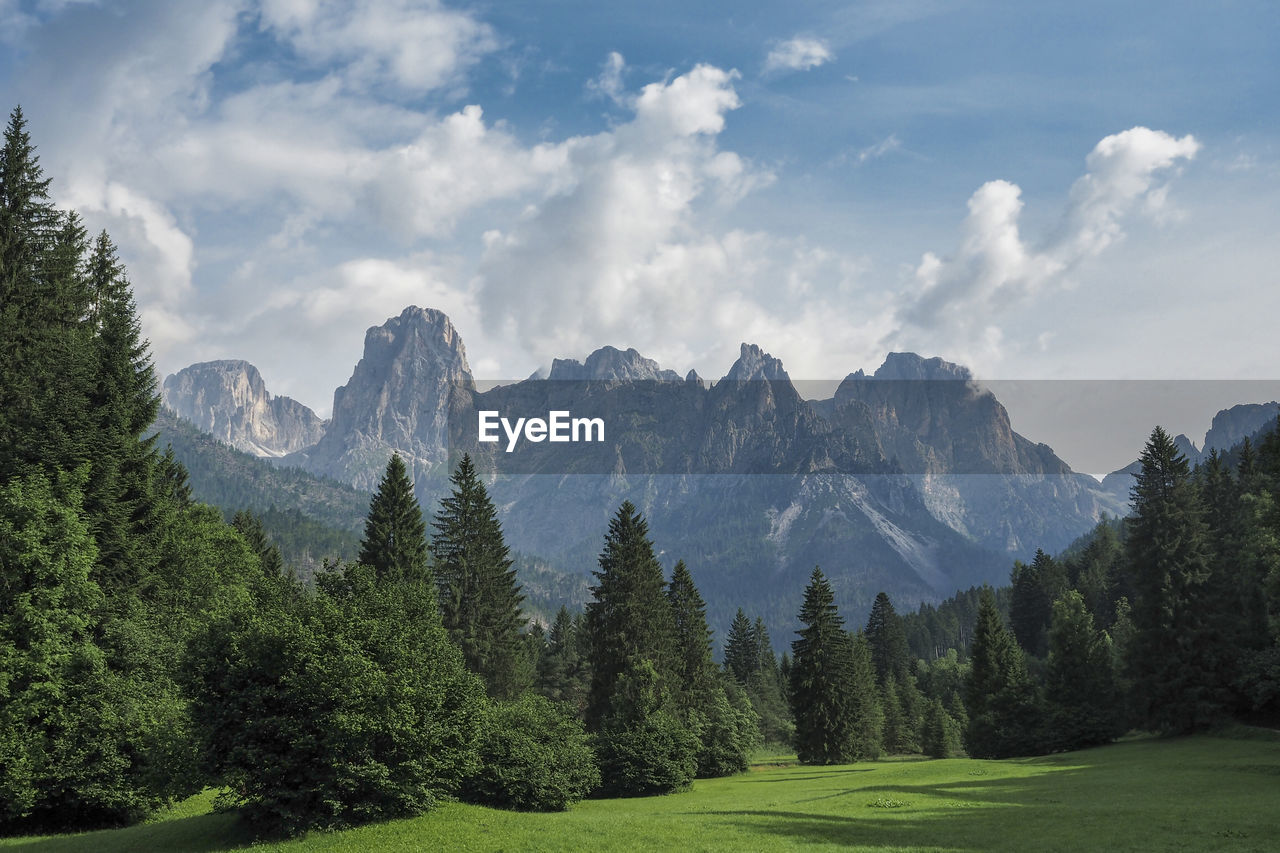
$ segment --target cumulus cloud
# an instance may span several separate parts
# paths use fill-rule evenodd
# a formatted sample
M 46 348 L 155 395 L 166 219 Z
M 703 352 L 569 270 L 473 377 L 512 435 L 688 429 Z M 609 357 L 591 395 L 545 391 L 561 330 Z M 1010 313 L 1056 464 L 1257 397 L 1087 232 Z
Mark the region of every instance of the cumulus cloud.
M 820 39 L 796 36 L 773 47 L 766 56 L 763 72 L 768 73 L 790 71 L 806 71 L 824 64 L 834 59 L 834 55 L 826 43 Z
M 360 87 L 387 82 L 406 90 L 427 91 L 456 82 L 460 73 L 498 46 L 491 28 L 467 13 L 447 8 L 437 0 L 367 0 L 358 4 L 335 0 L 264 0 L 260 13 L 263 26 L 289 42 L 302 57 L 318 65 L 343 62 L 348 80 Z
M 1201 144 L 1190 135 L 1177 138 L 1164 132 L 1138 127 L 1103 138 L 1086 158 L 1087 172 L 1074 182 L 1058 226 L 1039 246 L 1026 242 L 1019 227 L 1023 204 L 1020 187 L 1004 180 L 992 180 L 976 190 L 969 200 L 958 249 L 946 258 L 927 252 L 914 271 L 915 289 L 899 310 L 901 327 L 892 337 L 900 343 L 928 339 L 936 350 L 940 346 L 976 365 L 989 364 L 999 357 L 1003 336 L 997 321 L 1007 308 L 1044 290 L 1069 284 L 1068 273 L 1124 237 L 1123 219 L 1137 212 L 1157 216 L 1167 207 L 1167 184 L 1158 183 L 1165 173 L 1197 154 Z

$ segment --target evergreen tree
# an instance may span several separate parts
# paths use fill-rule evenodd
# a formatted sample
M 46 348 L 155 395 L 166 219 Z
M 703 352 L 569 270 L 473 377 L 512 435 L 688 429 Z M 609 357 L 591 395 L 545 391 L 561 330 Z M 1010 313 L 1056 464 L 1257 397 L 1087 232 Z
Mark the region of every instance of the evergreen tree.
M 1043 657 L 1047 650 L 1047 634 L 1055 588 L 1061 586 L 1054 560 L 1038 548 L 1031 565 L 1016 563 L 1012 575 L 1012 588 L 1010 604 L 1010 621 L 1013 632 L 1019 644 L 1028 654 Z
M 969 718 L 966 735 L 967 748 L 970 755 L 980 758 L 998 758 L 1034 754 L 1040 747 L 1040 710 L 1035 688 L 1027 672 L 1023 652 L 1001 622 L 994 596 L 988 587 L 982 591 L 972 647 L 972 666 L 965 687 L 965 703 Z
M 588 685 L 576 633 L 576 624 L 566 607 L 562 606 L 557 613 L 547 637 L 547 647 L 538 664 L 535 686 L 539 693 L 549 699 L 567 704 L 580 715 L 584 707 Z
M 878 748 L 880 739 L 878 705 L 875 700 L 874 674 L 865 640 L 854 641 L 845 631 L 835 603 L 832 588 L 819 568 L 814 568 L 799 616 L 803 626 L 793 647 L 790 695 L 795 722 L 795 743 L 799 759 L 806 763 L 821 764 L 844 763 L 872 755 Z M 875 729 L 875 744 L 867 744 L 865 737 L 868 731 Z
M 675 664 L 677 683 L 682 694 L 694 703 L 711 691 L 714 669 L 711 651 L 711 633 L 706 620 L 706 606 L 684 562 L 679 560 L 674 568 L 666 593 L 673 615 Z
M 278 547 L 272 543 L 263 526 L 261 519 L 247 510 L 236 512 L 231 524 L 245 539 L 251 549 L 259 558 L 262 570 L 268 577 L 281 576 L 287 573 Z
M 911 676 L 911 661 L 901 617 L 896 612 L 887 594 L 882 591 L 876 597 L 873 603 L 865 632 L 870 647 L 878 685 L 883 686 L 891 676 L 900 683 Z
M 1141 456 L 1141 470 L 1132 489 L 1133 512 L 1126 546 L 1136 596 L 1132 613 L 1136 632 L 1132 649 L 1136 696 L 1148 726 L 1166 733 L 1189 732 L 1207 725 L 1221 712 L 1224 702 L 1215 671 L 1221 652 L 1219 638 L 1212 635 L 1212 621 L 1205 607 L 1205 586 L 1210 574 L 1207 534 L 1201 503 L 1186 460 L 1162 428 L 1155 428 Z
M 433 576 L 429 562 L 424 521 L 403 461 L 398 454 L 393 454 L 371 502 L 358 557 L 359 562 L 372 568 L 379 579 L 393 582 L 408 581 L 432 581 Z
M 1048 729 L 1055 749 L 1070 750 L 1109 742 L 1122 733 L 1123 718 L 1113 667 L 1113 653 L 1107 637 L 1097 631 L 1080 594 L 1072 589 L 1054 603 L 1049 639 L 1046 693 L 1048 708 Z
M 663 573 L 654 553 L 645 518 L 626 500 L 611 521 L 595 576 L 598 582 L 591 588 L 593 599 L 586 607 L 586 622 L 590 645 L 592 675 L 586 717 L 589 730 L 597 730 L 611 710 L 621 675 L 647 661 L 654 671 L 661 692 L 667 694 L 675 683 L 674 618 L 666 597 Z
M 752 623 L 742 609 L 738 608 L 735 618 L 731 624 L 725 647 L 725 665 L 743 687 L 750 683 L 759 668 L 758 649 Z
M 749 712 L 750 705 L 735 707 L 717 673 L 711 654 L 711 633 L 706 622 L 705 605 L 684 562 L 680 560 L 673 570 L 667 594 L 674 618 L 674 649 L 677 687 L 675 703 L 683 721 L 699 740 L 697 776 L 701 777 L 722 776 L 747 769 L 750 751 L 759 740 L 756 715 Z
M 446 629 L 462 649 L 468 667 L 483 678 L 491 697 L 513 698 L 530 685 L 533 675 L 523 652 L 520 629 L 524 621 L 520 605 L 524 600 L 494 506 L 468 455 L 464 455 L 451 477 L 452 493 L 443 499 L 433 525 L 435 532 L 431 545 L 441 590 L 441 614 Z

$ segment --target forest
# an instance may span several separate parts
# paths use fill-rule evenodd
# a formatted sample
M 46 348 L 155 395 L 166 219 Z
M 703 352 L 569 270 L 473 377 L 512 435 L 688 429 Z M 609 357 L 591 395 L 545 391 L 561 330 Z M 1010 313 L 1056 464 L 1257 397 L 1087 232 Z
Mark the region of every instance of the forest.
M 1013 565 L 1008 589 L 973 589 L 901 615 L 882 592 L 862 626 L 840 614 L 820 566 L 793 595 L 801 628 L 780 659 L 760 617 L 739 610 L 716 662 L 695 565 L 662 566 L 642 513 L 625 501 L 608 523 L 585 609 L 561 609 L 546 627 L 530 619 L 493 500 L 467 457 L 451 473 L 449 492 L 436 507 L 420 507 L 402 459 L 393 455 L 371 500 L 354 558 L 330 559 L 307 583 L 250 511 L 231 518 L 192 499 L 188 470 L 151 433 L 159 408 L 157 380 L 128 279 L 109 234 L 89 235 L 75 212 L 56 209 L 20 109 L 14 109 L 0 151 L 0 818 L 0 832 L 66 831 L 138 823 L 166 804 L 208 790 L 264 838 L 419 815 L 453 799 L 522 811 L 560 811 L 587 797 L 644 797 L 686 789 L 694 780 L 742 773 L 761 744 L 788 746 L 804 764 L 828 765 L 902 754 L 988 758 L 1040 755 L 1107 743 L 1134 729 L 1177 736 L 1235 720 L 1280 720 L 1280 424 L 1261 440 L 1193 469 L 1158 426 L 1146 441 L 1127 519 L 1108 519 L 1065 553 Z

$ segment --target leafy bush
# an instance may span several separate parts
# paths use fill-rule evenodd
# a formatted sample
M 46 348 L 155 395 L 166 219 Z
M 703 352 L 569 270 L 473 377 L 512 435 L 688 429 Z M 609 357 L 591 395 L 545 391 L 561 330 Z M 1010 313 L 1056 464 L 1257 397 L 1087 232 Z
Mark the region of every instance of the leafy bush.
M 374 820 L 419 814 L 455 792 L 476 767 L 476 742 L 483 705 L 482 685 L 462 665 L 461 656 L 441 628 L 429 582 L 379 582 L 368 567 L 356 565 L 320 580 L 321 592 L 275 613 L 261 612 L 218 621 L 193 648 L 191 655 L 193 714 L 202 738 L 202 752 L 212 774 L 232 790 L 224 799 L 243 808 L 245 816 L 265 832 L 294 834 L 313 828 L 337 828 Z
M 721 777 L 743 772 L 748 768 L 750 755 L 761 743 L 759 720 L 745 692 L 731 679 L 725 679 L 725 684 L 712 687 L 708 700 L 691 725 L 701 744 L 697 757 L 697 777 L 702 778 Z
M 604 721 L 595 743 L 602 780 L 600 793 L 609 796 L 640 796 L 667 793 L 686 788 L 695 776 L 698 764 L 699 740 L 685 725 L 674 711 L 666 694 L 658 686 L 655 669 L 649 661 L 644 660 L 632 665 L 619 679 L 618 691 L 613 700 L 611 713 Z
M 579 720 L 568 713 L 567 709 L 535 694 L 526 694 L 517 700 L 492 704 L 487 711 L 478 746 L 479 770 L 465 782 L 464 797 L 470 801 L 502 808 L 537 811 L 560 811 L 580 800 L 599 785 L 600 775 L 589 739 Z

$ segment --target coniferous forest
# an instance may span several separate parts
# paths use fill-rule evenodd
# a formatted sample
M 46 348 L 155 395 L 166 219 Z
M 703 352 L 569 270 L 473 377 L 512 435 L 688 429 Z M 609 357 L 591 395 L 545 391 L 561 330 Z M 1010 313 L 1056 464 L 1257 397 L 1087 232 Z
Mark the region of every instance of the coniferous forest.
M 159 410 L 157 381 L 127 276 L 109 234 L 89 235 L 75 212 L 56 209 L 20 108 L 9 115 L 0 163 L 0 831 L 17 834 L 132 824 L 176 800 L 211 788 L 261 836 L 291 835 L 419 814 L 451 799 L 522 811 L 563 810 L 584 798 L 658 795 L 685 789 L 696 779 L 742 773 L 762 744 L 790 748 L 803 764 L 842 764 L 893 755 L 992 758 L 1039 755 L 1108 743 L 1133 730 L 1183 735 L 1235 720 L 1280 721 L 1280 429 L 1193 469 L 1162 428 L 1154 428 L 1142 454 L 1130 518 L 1105 521 L 1064 554 L 1015 563 L 1006 589 L 977 588 L 905 615 L 881 592 L 867 617 L 841 612 L 821 567 L 791 593 L 800 628 L 794 637 L 772 639 L 759 615 L 738 611 L 716 662 L 696 564 L 662 564 L 643 513 L 624 501 L 607 524 L 585 610 L 561 609 L 547 626 L 530 621 L 493 498 L 467 457 L 453 469 L 449 493 L 437 506 L 419 506 L 404 461 L 393 455 L 370 502 L 358 548 L 317 541 L 330 558 L 313 578 L 284 556 L 258 514 L 222 512 L 193 500 L 187 469 L 152 434 Z

